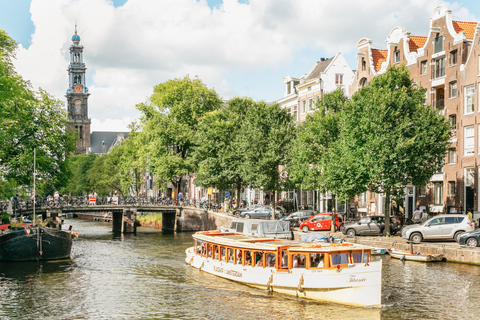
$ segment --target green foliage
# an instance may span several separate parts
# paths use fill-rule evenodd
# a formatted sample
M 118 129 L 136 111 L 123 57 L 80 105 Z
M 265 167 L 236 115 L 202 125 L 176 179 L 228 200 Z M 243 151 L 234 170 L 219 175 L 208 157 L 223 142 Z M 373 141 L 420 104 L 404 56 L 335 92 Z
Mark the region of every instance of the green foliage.
M 148 161 L 158 180 L 159 184 L 164 186 L 176 176 L 182 176 L 194 171 L 195 167 L 192 158 L 196 140 L 195 136 L 200 119 L 208 112 L 218 109 L 221 104 L 221 100 L 213 89 L 209 89 L 197 78 L 191 80 L 188 76 L 182 79 L 174 79 L 158 85 L 154 88 L 154 92 L 147 103 L 136 106 L 142 113 L 141 123 L 142 135 L 140 139 L 143 143 L 142 151 L 145 157 L 150 156 Z
M 239 152 L 240 142 L 245 129 L 241 126 L 248 110 L 255 105 L 254 101 L 248 98 L 241 98 L 237 97 L 230 100 L 228 104 L 217 110 L 207 113 L 202 119 L 198 127 L 197 140 L 194 156 L 194 160 L 197 170 L 195 174 L 196 177 L 195 184 L 204 187 L 215 187 L 222 190 L 234 188 L 240 190 L 248 185 L 242 177 L 243 153 Z
M 29 82 L 22 79 L 15 71 L 11 60 L 14 56 L 16 44 L 4 31 L 0 30 L 0 164 L 4 177 L 14 179 L 19 185 L 31 185 L 33 178 L 33 154 L 35 148 L 37 156 L 36 166 L 39 179 L 61 183 L 63 177 L 68 175 L 66 163 L 70 151 L 74 150 L 74 138 L 64 130 L 68 120 L 66 111 L 62 109 L 63 103 L 40 89 L 38 93 L 33 91 Z
M 409 77 L 409 73 L 405 66 L 388 68 L 385 74 L 377 76 L 367 85 L 354 94 L 344 113 L 344 123 L 345 129 L 342 133 L 346 142 L 346 154 L 350 155 L 350 160 L 355 159 L 358 180 L 366 184 L 371 191 L 386 193 L 388 206 L 390 194 L 396 197 L 401 196 L 405 186 L 410 183 L 416 185 L 424 185 L 441 166 L 449 145 L 450 126 L 444 117 L 435 109 L 422 103 L 426 89 L 416 87 Z M 389 234 L 389 224 L 386 220 L 386 233 Z
M 264 102 L 259 102 L 248 108 L 241 129 L 242 135 L 240 138 L 238 151 L 243 155 L 243 160 L 241 166 L 241 174 L 244 180 L 254 188 L 258 188 L 263 187 L 264 190 L 281 190 L 285 183 L 285 176 L 281 175 L 279 168 L 286 163 L 286 152 L 288 147 L 294 136 L 294 123 L 290 115 L 285 109 L 281 109 L 277 104 L 273 104 L 269 105 Z
M 92 191 L 93 191 L 94 185 L 92 185 L 92 180 L 95 181 L 88 174 L 99 156 L 92 153 L 90 154 L 84 154 L 76 155 L 71 157 L 69 163 L 72 176 L 63 190 L 64 193 L 71 193 L 72 196 L 78 196 L 87 194 Z

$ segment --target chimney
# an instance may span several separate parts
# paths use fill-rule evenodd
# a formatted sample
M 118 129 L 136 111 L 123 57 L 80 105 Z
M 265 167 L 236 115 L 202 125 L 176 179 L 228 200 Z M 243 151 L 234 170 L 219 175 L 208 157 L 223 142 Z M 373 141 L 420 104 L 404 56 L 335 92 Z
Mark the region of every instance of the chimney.
M 326 58 L 322 57 L 321 56 L 320 61 L 325 61 L 325 59 Z

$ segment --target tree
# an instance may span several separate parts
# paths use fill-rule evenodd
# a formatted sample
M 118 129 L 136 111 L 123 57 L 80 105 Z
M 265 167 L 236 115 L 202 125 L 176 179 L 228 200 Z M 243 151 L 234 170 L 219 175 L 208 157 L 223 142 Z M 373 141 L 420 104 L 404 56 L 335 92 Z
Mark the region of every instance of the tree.
M 351 199 L 359 190 L 365 189 L 364 185 L 357 184 L 356 180 L 348 178 L 349 172 L 346 159 L 343 155 L 345 150 L 340 137 L 342 127 L 341 123 L 342 111 L 349 100 L 341 88 L 326 94 L 316 102 L 317 111 L 307 117 L 305 121 L 299 125 L 296 136 L 289 151 L 289 161 L 287 167 L 290 179 L 307 190 L 317 189 L 323 192 L 331 192 L 333 205 L 331 231 L 335 230 L 335 199 L 337 195 L 342 200 Z
M 444 158 L 449 146 L 450 127 L 447 121 L 436 109 L 423 104 L 425 89 L 416 86 L 409 77 L 409 71 L 404 67 L 388 67 L 385 74 L 377 76 L 366 86 L 353 95 L 352 100 L 344 111 L 344 122 L 345 130 L 342 130 L 350 156 L 355 158 L 360 179 L 364 181 L 370 191 L 385 193 L 385 234 L 390 235 L 390 217 L 388 208 L 391 196 L 399 197 L 407 184 L 424 185 L 442 165 Z
M 255 105 L 254 101 L 248 98 L 241 98 L 237 97 L 230 100 L 228 104 L 217 110 L 207 113 L 202 119 L 198 127 L 197 136 L 197 141 L 194 156 L 195 165 L 197 169 L 195 175 L 196 179 L 195 181 L 196 185 L 206 187 L 210 186 L 225 190 L 231 188 L 236 188 L 238 191 L 236 204 L 238 208 L 240 201 L 239 196 L 242 189 L 248 185 L 245 181 L 242 176 L 243 153 L 239 151 L 239 147 L 243 131 L 241 125 L 244 121 L 245 116 L 248 110 Z
M 195 135 L 199 122 L 203 115 L 219 108 L 222 102 L 215 91 L 206 87 L 199 78 L 191 79 L 187 76 L 182 79 L 174 79 L 155 86 L 154 92 L 147 103 L 140 104 L 136 107 L 142 112 L 141 125 L 144 144 L 143 152 L 149 157 L 149 163 L 160 184 L 165 184 L 170 180 L 175 186 L 177 176 L 181 177 L 194 171 L 194 164 L 192 160 L 192 155 L 195 145 Z
M 37 92 L 31 89 L 31 85 L 15 72 L 12 62 L 17 44 L 4 31 L 0 30 L 0 167 L 2 168 L 4 177 L 14 179 L 21 185 L 31 185 L 33 178 L 33 159 L 34 149 L 36 149 L 36 165 L 38 177 L 45 181 L 54 181 L 58 184 L 63 183 L 68 175 L 66 162 L 70 152 L 74 150 L 74 143 L 73 136 L 64 130 L 68 120 L 66 111 L 62 109 L 62 102 L 54 98 L 41 89 Z
M 93 190 L 94 186 L 91 182 L 96 183 L 91 177 L 91 171 L 97 161 L 98 156 L 93 153 L 89 154 L 85 154 L 75 155 L 70 158 L 69 165 L 72 175 L 65 187 L 60 190 L 64 193 L 70 193 L 74 196 L 79 196 L 87 194 Z M 51 188 L 50 190 L 46 190 L 48 194 L 52 195 L 55 189 Z
M 281 191 L 286 181 L 281 168 L 286 162 L 286 154 L 288 147 L 294 136 L 294 123 L 291 116 L 285 109 L 281 109 L 277 104 L 273 104 L 269 105 L 264 102 L 258 102 L 247 109 L 244 121 L 241 126 L 241 134 L 238 152 L 242 153 L 244 158 L 241 169 L 243 179 L 250 185 L 255 188 L 262 188 L 276 194 L 276 191 Z M 272 219 L 275 219 L 275 213 L 276 195 L 272 202 Z

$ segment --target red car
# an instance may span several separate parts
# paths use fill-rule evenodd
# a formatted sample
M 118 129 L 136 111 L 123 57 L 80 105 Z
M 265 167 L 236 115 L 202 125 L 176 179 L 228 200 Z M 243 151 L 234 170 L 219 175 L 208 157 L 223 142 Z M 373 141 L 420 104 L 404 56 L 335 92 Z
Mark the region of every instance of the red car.
M 332 213 L 321 213 L 305 221 L 300 224 L 299 229 L 305 232 L 309 231 L 320 230 L 331 230 L 331 225 Z M 337 231 L 341 225 L 342 219 L 341 215 L 337 213 L 335 221 L 335 231 Z

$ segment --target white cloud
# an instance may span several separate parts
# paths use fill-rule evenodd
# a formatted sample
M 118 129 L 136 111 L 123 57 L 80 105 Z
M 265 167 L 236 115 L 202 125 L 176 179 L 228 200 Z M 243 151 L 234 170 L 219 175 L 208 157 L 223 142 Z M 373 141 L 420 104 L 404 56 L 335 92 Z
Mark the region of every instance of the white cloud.
M 402 26 L 416 35 L 427 35 L 430 17 L 436 5 L 443 4 L 452 9 L 453 15 L 460 20 L 477 21 L 474 15 L 456 3 L 452 5 L 444 2 L 434 3 L 429 0 L 394 0 L 390 1 L 326 0 L 319 1 L 297 0 L 250 0 L 249 4 L 240 4 L 233 0 L 224 0 L 224 4 L 213 9 L 209 8 L 205 0 L 128 0 L 123 6 L 115 8 L 109 0 L 49 0 L 32 0 L 30 12 L 36 29 L 29 49 L 21 48 L 17 55 L 17 69 L 26 79 L 63 99 L 68 85 L 67 69 L 69 61 L 69 49 L 76 19 L 84 51 L 87 73 L 94 83 L 87 83 L 91 94 L 89 101 L 89 114 L 92 118 L 92 130 L 124 130 L 126 125 L 140 115 L 134 105 L 146 100 L 156 84 L 187 75 L 200 77 L 209 87 L 214 87 L 222 97 L 229 98 L 234 93 L 242 95 L 241 88 L 233 88 L 228 79 L 232 74 L 276 69 L 280 66 L 292 64 L 296 53 L 305 48 L 311 48 L 332 56 L 336 51 L 348 52 L 356 51 L 355 43 L 362 37 L 371 38 L 378 47 L 385 47 L 385 39 L 393 27 Z M 279 92 L 283 92 L 282 81 L 278 79 Z

